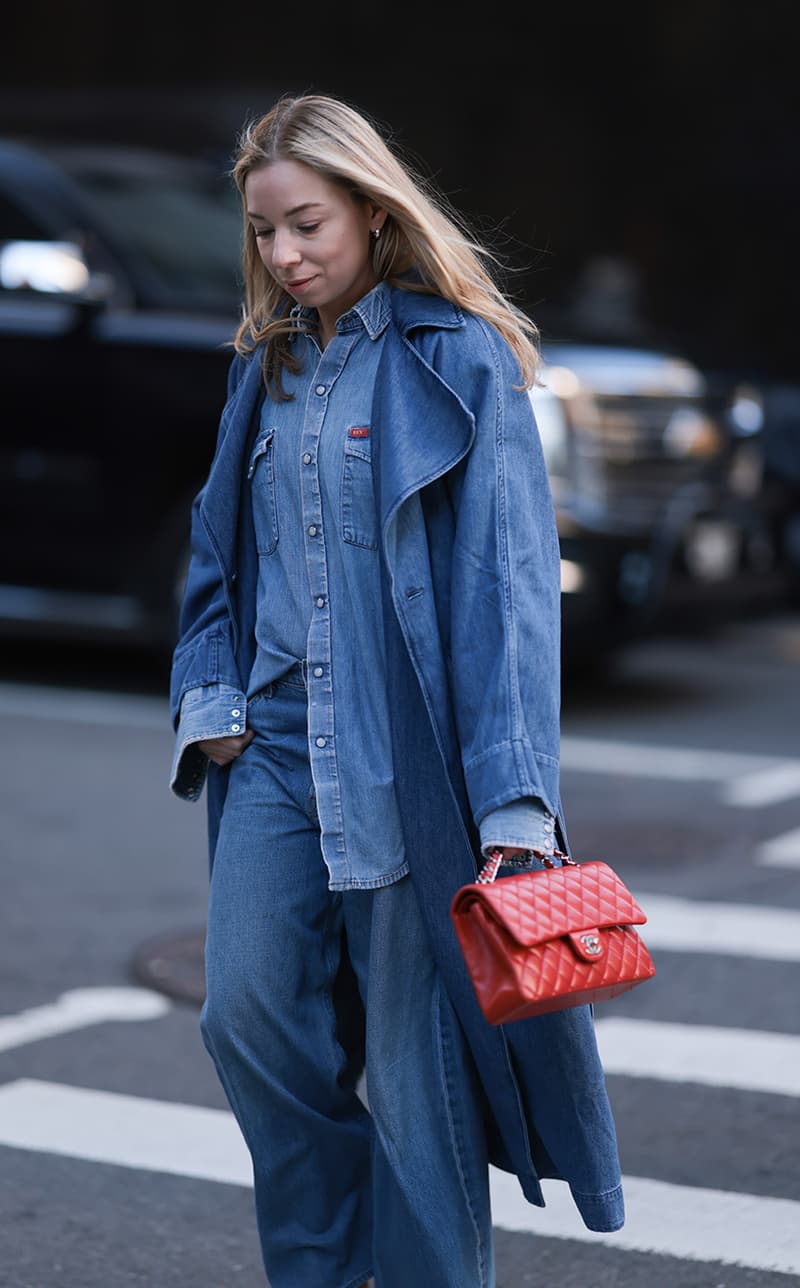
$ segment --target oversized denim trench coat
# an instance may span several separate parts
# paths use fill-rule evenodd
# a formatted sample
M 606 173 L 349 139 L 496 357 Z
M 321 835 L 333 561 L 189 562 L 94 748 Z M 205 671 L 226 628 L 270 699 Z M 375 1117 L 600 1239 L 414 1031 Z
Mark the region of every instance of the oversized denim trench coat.
M 373 467 L 384 570 L 384 617 L 397 791 L 411 873 L 446 988 L 465 1029 L 486 1096 L 492 1163 L 516 1175 L 528 1201 L 543 1207 L 540 1177 L 566 1180 L 585 1226 L 603 1232 L 623 1225 L 624 1209 L 615 1128 L 597 1048 L 592 1011 L 587 1005 L 494 1028 L 483 1020 L 448 915 L 456 887 L 474 879 L 480 854 L 476 825 L 489 810 L 520 797 L 538 796 L 557 818 L 562 844 L 566 843 L 559 793 L 559 548 L 549 484 L 531 405 L 509 349 L 493 328 L 438 297 L 393 288 L 391 321 L 377 374 L 372 415 Z M 244 474 L 262 388 L 261 353 L 232 361 L 215 458 L 192 512 L 192 555 L 172 670 L 171 699 L 175 724 L 185 690 L 221 681 L 245 692 L 254 652 L 257 562 Z M 226 791 L 227 771 L 210 764 L 207 791 L 211 858 Z M 206 762 L 184 794 L 200 795 Z

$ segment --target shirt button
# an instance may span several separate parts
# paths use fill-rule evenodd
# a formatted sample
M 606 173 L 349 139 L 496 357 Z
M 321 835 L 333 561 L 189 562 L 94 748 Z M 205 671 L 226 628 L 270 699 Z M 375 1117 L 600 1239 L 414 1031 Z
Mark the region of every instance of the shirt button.
M 308 453 L 303 454 L 303 463 L 307 465 L 311 463 L 313 457 Z
M 316 607 L 322 608 L 325 603 L 324 597 L 320 596 L 315 599 Z
M 320 748 L 324 748 L 326 744 L 326 739 L 323 737 L 319 737 L 315 739 L 316 746 Z
M 241 712 L 240 713 L 240 709 L 236 708 L 231 711 L 231 715 L 235 718 L 240 716 Z
M 315 393 L 319 396 L 325 395 L 326 390 L 326 386 L 322 384 L 316 386 Z
M 314 676 L 318 678 L 323 676 L 324 672 L 324 668 L 321 666 L 315 666 L 313 672 Z
M 237 733 L 239 732 L 241 727 L 238 723 L 233 723 L 231 727 L 232 732 Z
M 313 537 L 317 535 L 318 530 L 317 526 L 312 524 L 308 529 L 308 534 Z

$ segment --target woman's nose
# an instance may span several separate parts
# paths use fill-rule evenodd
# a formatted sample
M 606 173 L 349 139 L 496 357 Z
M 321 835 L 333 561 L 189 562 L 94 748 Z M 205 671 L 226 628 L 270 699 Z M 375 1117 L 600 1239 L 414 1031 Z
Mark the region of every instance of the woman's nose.
M 278 268 L 299 262 L 301 257 L 293 238 L 290 233 L 282 233 L 276 230 L 273 240 L 272 253 L 273 262 Z

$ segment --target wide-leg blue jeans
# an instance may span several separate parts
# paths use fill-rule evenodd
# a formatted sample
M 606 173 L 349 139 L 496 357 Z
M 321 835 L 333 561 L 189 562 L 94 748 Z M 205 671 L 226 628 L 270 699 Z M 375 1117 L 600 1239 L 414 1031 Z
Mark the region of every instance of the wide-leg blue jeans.
M 305 685 L 299 668 L 248 703 L 248 723 L 256 737 L 233 764 L 211 878 L 206 944 L 206 999 L 200 1020 L 203 1037 L 252 1156 L 257 1220 L 265 1268 L 272 1288 L 355 1288 L 374 1274 L 377 1288 L 492 1288 L 495 1283 L 486 1145 L 476 1073 L 459 1024 L 441 985 L 409 876 L 383 888 L 334 893 L 328 889 L 308 755 Z M 337 1026 L 334 987 L 345 941 L 366 1013 L 366 1096 L 362 1101 Z M 375 844 L 380 845 L 380 818 L 375 819 Z

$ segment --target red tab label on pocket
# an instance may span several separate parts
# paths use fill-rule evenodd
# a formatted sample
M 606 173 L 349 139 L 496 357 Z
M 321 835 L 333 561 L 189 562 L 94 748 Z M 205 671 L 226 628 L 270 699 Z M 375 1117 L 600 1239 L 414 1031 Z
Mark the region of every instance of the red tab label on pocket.
M 370 434 L 370 428 L 368 427 L 353 427 L 349 429 L 349 438 L 358 439 L 368 438 Z

